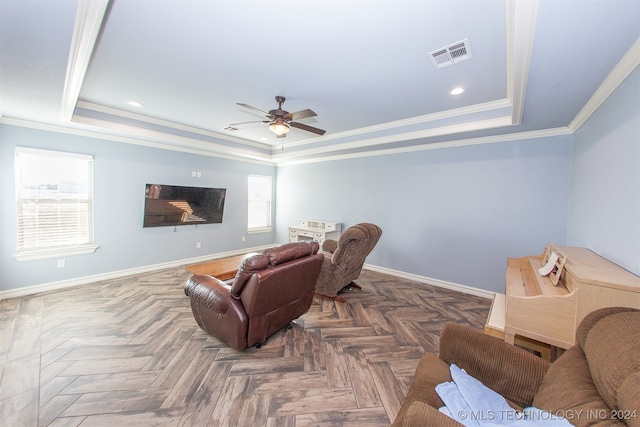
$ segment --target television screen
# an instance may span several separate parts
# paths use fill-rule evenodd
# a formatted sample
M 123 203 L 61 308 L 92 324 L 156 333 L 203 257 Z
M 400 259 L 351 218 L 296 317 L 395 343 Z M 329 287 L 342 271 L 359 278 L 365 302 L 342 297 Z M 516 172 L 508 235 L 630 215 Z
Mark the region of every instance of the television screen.
M 221 223 L 222 221 L 226 193 L 226 189 L 220 188 L 188 187 L 156 184 L 146 184 L 143 227 L 171 226 L 200 224 Z

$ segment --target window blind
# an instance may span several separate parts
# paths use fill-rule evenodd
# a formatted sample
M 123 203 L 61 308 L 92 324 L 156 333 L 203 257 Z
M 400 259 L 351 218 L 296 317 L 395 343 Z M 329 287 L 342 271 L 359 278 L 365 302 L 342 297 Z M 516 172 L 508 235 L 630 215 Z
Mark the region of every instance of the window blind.
M 18 240 L 17 244 L 18 258 L 57 256 L 61 253 L 77 251 L 81 253 L 95 250 L 93 230 L 93 156 L 33 149 L 18 147 L 15 154 L 16 188 L 18 231 Z
M 269 231 L 271 227 L 272 182 L 271 176 L 253 175 L 248 175 L 248 231 Z

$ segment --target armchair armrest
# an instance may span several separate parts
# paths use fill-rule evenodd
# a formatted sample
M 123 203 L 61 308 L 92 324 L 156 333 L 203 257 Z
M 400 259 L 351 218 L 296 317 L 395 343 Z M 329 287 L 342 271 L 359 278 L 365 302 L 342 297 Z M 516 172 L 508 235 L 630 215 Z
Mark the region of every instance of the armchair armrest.
M 327 239 L 323 241 L 322 247 L 322 251 L 332 253 L 334 253 L 337 248 L 338 244 L 338 241 L 331 239 Z
M 221 314 L 225 314 L 231 302 L 232 297 L 230 291 L 231 287 L 224 282 L 211 276 L 203 275 L 194 275 L 187 280 L 184 286 L 184 291 L 186 295 L 190 297 L 192 301 L 205 306 L 214 311 Z
M 393 422 L 392 427 L 460 427 L 463 425 L 446 415 L 445 415 L 435 408 L 422 401 L 417 400 L 412 402 L 406 409 L 404 413 Z
M 454 363 L 465 370 L 484 384 L 514 403 L 523 407 L 532 404 L 534 396 L 548 368 L 550 363 L 522 349 L 463 325 L 452 323 L 447 323 L 442 331 L 440 339 L 440 358 L 449 364 Z

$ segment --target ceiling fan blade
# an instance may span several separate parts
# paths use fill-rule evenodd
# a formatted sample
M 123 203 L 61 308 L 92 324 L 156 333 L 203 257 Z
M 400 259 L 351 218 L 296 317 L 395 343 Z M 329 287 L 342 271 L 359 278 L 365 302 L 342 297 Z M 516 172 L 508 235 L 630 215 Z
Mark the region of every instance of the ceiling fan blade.
M 268 120 L 258 120 L 256 121 L 251 121 L 235 123 L 229 124 L 229 126 L 233 126 L 246 124 L 255 123 L 269 123 L 272 121 Z
M 250 105 L 242 103 L 236 103 L 236 104 L 246 108 L 249 109 L 259 112 L 263 114 L 267 117 L 271 117 L 268 113 L 264 111 Z
M 289 122 L 288 124 L 293 127 L 321 135 L 324 135 L 326 131 L 314 127 L 299 123 L 295 122 Z
M 285 118 L 289 120 L 297 120 L 305 118 L 314 117 L 318 115 L 313 111 L 309 109 L 304 109 L 306 110 L 303 110 L 292 113 L 285 115 Z

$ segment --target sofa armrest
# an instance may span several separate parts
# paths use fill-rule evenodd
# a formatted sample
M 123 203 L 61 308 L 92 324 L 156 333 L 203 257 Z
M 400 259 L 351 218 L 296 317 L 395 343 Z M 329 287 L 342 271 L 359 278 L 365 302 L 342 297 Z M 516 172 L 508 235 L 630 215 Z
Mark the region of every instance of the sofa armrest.
M 440 358 L 449 364 L 454 363 L 487 386 L 500 394 L 510 401 L 522 407 L 531 405 L 535 394 L 550 364 L 546 361 L 525 350 L 463 325 L 452 323 L 447 323 L 442 331 L 440 339 Z
M 331 239 L 327 239 L 323 241 L 322 247 L 322 251 L 332 253 L 330 254 L 334 253 L 337 248 L 338 244 L 338 241 Z
M 396 418 L 391 427 L 460 427 L 463 425 L 446 415 L 445 415 L 435 408 L 422 401 L 412 401 L 401 416 Z
M 185 282 L 184 291 L 186 295 L 190 297 L 191 301 L 204 306 L 220 314 L 225 314 L 231 302 L 232 297 L 230 291 L 231 287 L 224 282 L 211 276 L 203 275 L 194 275 Z

